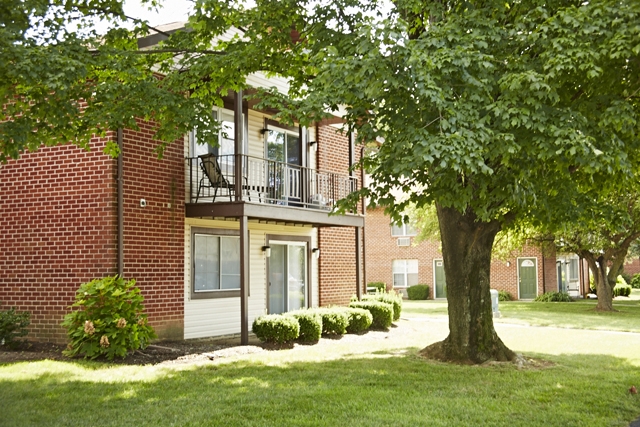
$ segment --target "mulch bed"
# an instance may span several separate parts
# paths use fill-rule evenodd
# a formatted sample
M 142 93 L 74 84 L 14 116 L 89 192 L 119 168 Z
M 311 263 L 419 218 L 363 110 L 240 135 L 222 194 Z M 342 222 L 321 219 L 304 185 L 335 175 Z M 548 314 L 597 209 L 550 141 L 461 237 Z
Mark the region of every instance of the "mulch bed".
M 143 365 L 165 363 L 190 363 L 200 359 L 204 360 L 256 352 L 266 350 L 257 346 L 237 346 L 216 344 L 209 340 L 192 340 L 188 341 L 165 341 L 153 344 L 142 350 L 136 351 L 123 359 L 116 358 L 108 363 L 130 365 Z M 18 347 L 11 349 L 0 345 L 0 364 L 27 361 L 50 360 L 73 360 L 61 354 L 65 347 L 55 344 L 29 341 L 21 343 Z

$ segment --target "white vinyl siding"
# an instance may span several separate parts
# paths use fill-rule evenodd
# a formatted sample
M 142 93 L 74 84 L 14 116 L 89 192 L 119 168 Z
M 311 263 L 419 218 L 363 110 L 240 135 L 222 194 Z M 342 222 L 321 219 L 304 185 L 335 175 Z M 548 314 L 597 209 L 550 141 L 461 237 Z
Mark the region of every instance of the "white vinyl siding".
M 239 230 L 239 223 L 235 221 L 195 219 L 189 217 L 185 222 L 185 293 L 184 316 L 184 339 L 231 335 L 240 333 L 240 297 L 205 299 L 191 299 L 191 227 L 203 228 Z M 256 221 L 249 221 L 249 228 L 250 252 L 248 314 L 250 326 L 255 318 L 266 313 L 267 301 L 266 258 L 261 248 L 266 244 L 266 234 L 309 236 L 312 240 L 311 247 L 317 247 L 317 230 L 311 227 L 300 227 L 261 223 Z M 310 306 L 317 306 L 319 301 L 318 278 L 318 261 L 312 256 L 311 277 L 310 283 L 312 287 Z

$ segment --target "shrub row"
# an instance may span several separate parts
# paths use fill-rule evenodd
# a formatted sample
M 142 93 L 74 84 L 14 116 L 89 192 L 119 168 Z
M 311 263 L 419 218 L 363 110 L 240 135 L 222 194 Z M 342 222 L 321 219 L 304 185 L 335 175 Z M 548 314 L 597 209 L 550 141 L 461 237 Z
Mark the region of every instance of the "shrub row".
M 429 285 L 423 284 L 417 284 L 407 288 L 408 300 L 425 300 L 429 299 L 430 289 Z
M 631 291 L 632 287 L 628 285 L 624 284 L 618 284 L 614 287 L 613 292 L 613 297 L 622 296 L 628 297 L 631 293 Z
M 349 307 L 368 310 L 372 316 L 372 323 L 371 327 L 378 329 L 383 329 L 387 328 L 392 324 L 394 312 L 393 306 L 394 305 L 379 301 L 367 300 L 369 301 L 354 301 L 350 303 Z
M 376 301 L 381 302 L 392 305 L 393 310 L 392 317 L 393 321 L 399 320 L 401 314 L 402 308 L 402 298 L 401 294 L 400 294 L 393 291 L 389 292 L 378 292 L 372 295 L 362 295 L 362 301 Z M 375 322 L 375 314 L 374 316 L 374 324 Z
M 534 301 L 539 302 L 572 302 L 573 300 L 568 293 L 562 292 L 547 292 L 537 296 Z
M 255 319 L 252 326 L 252 330 L 259 339 L 264 342 L 284 343 L 296 340 L 311 342 L 318 341 L 322 334 L 329 335 L 342 335 L 346 333 L 357 333 L 367 330 L 372 326 L 382 328 L 390 327 L 393 316 L 393 308 L 391 304 L 375 301 L 360 302 L 361 306 L 322 308 L 314 308 L 281 314 L 264 315 Z M 375 319 L 379 319 L 376 324 Z

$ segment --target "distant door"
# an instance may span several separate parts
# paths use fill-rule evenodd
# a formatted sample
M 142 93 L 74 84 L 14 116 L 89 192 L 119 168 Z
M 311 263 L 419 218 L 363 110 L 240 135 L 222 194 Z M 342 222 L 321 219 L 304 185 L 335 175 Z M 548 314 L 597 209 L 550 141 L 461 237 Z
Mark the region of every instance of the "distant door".
M 269 297 L 268 312 L 274 315 L 307 307 L 307 245 L 303 242 L 278 242 L 270 241 L 271 253 L 269 260 Z
M 444 268 L 443 260 L 436 259 L 434 262 L 434 273 L 435 293 L 434 298 L 446 298 L 446 280 Z
M 518 265 L 519 293 L 519 299 L 534 299 L 537 295 L 537 258 L 518 258 Z

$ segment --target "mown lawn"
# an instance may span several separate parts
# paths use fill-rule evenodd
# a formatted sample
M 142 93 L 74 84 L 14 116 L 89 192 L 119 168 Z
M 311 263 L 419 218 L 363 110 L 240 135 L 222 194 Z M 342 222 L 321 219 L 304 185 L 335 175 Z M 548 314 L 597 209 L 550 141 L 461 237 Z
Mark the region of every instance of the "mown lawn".
M 371 332 L 362 336 L 348 335 L 341 339 L 324 339 L 317 345 L 296 346 L 291 350 L 269 351 L 195 365 L 124 366 L 82 361 L 57 362 L 49 361 L 0 365 L 0 426 L 203 426 L 510 426 L 625 426 L 640 415 L 640 397 L 627 392 L 631 384 L 640 385 L 640 334 L 502 325 L 497 325 L 498 332 L 508 346 L 536 362 L 521 368 L 513 364 L 497 364 L 485 366 L 458 366 L 426 361 L 416 356 L 419 349 L 446 336 L 449 328 L 443 319 L 417 318 L 401 321 L 387 332 Z
M 597 301 L 581 299 L 570 303 L 547 303 L 523 301 L 500 302 L 499 307 L 502 317 L 494 321 L 498 323 L 506 323 L 527 324 L 541 326 L 553 326 L 569 328 L 640 332 L 640 290 L 634 289 L 631 298 L 617 298 L 614 302 L 614 306 L 617 312 L 610 313 L 594 311 Z M 405 301 L 403 307 L 403 315 L 407 317 L 437 316 L 447 316 L 447 303 L 443 300 L 428 300 L 426 301 Z

